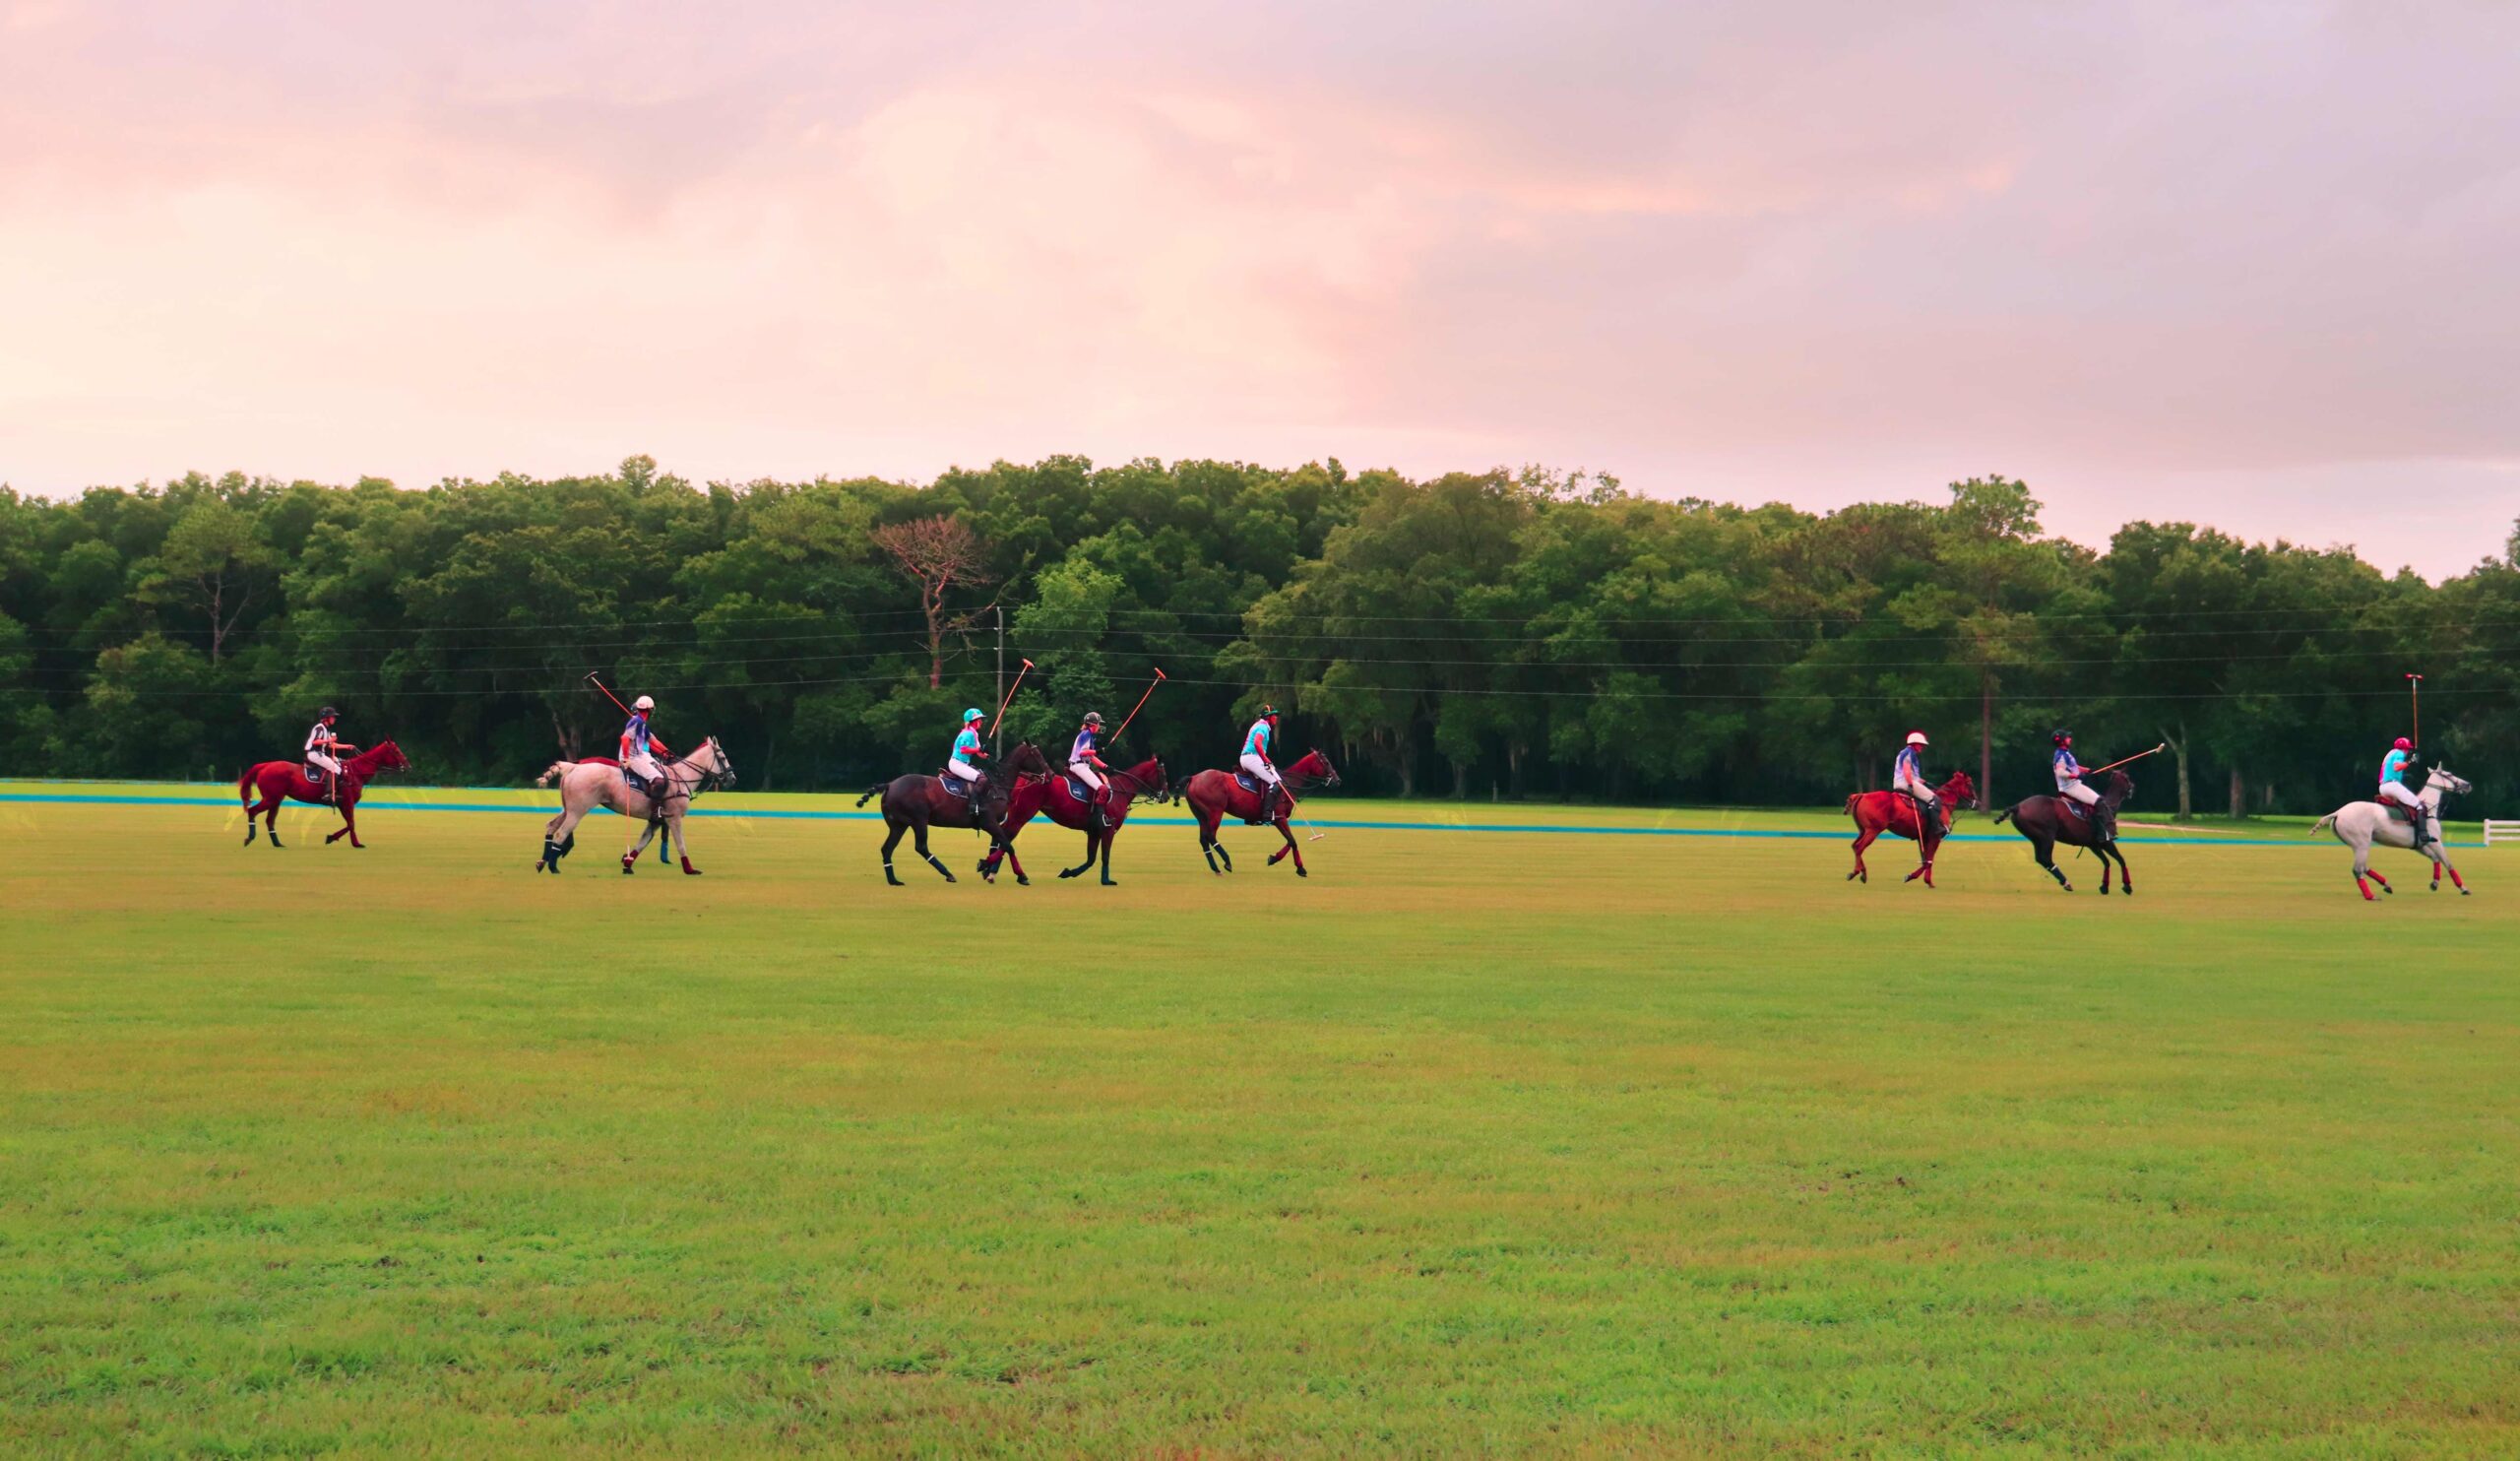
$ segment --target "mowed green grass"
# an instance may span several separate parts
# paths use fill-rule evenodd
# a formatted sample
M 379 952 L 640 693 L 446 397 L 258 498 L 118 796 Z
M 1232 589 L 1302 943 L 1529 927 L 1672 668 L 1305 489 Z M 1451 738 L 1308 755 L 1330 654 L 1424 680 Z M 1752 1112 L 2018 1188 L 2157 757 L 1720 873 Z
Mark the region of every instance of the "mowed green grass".
M 2059 894 L 2014 843 L 1954 845 L 1936 891 L 1897 884 L 1913 851 L 1885 847 L 1869 886 L 1846 884 L 1843 843 L 1332 829 L 1301 883 L 1238 828 L 1241 872 L 1212 878 L 1182 825 L 1129 827 L 1112 888 L 1054 880 L 1077 836 L 1036 827 L 1031 886 L 881 882 L 869 824 L 715 818 L 692 824 L 700 877 L 615 870 L 622 823 L 598 818 L 562 878 L 530 876 L 539 825 L 528 817 L 371 807 L 365 852 L 321 845 L 313 812 L 285 816 L 286 851 L 244 847 L 221 809 L 0 803 L 12 851 L 0 886 L 0 1451 L 23 1454 L 2477 1454 L 2520 1453 L 2520 850 L 2458 850 L 2479 896 L 2427 895 L 2410 855 L 2387 854 L 2399 895 L 2364 906 L 2336 844 L 2135 847 L 2136 899 Z M 1680 814 L 1367 807 L 1319 798 L 1325 815 L 1654 822 Z M 1706 814 L 1702 824 L 1833 827 L 1835 817 Z M 977 845 L 953 832 L 939 852 L 966 872 Z

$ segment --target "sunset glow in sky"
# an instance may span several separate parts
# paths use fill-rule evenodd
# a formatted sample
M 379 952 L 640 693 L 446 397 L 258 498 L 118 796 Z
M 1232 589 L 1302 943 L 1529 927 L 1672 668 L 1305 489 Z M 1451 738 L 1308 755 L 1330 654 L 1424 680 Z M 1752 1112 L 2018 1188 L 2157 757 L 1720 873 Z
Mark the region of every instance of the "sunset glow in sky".
M 2056 529 L 2095 544 L 2128 517 L 2184 518 L 2451 574 L 2503 547 L 2520 499 L 2520 6 L 2488 4 L 1376 5 L 256 4 L 0 0 L 0 480 L 42 493 L 222 469 L 326 480 L 594 472 L 641 450 L 693 479 L 892 475 L 1066 452 L 1445 470 L 1537 462 L 1612 471 L 1635 489 L 1822 508 L 1993 472 L 2029 478 Z

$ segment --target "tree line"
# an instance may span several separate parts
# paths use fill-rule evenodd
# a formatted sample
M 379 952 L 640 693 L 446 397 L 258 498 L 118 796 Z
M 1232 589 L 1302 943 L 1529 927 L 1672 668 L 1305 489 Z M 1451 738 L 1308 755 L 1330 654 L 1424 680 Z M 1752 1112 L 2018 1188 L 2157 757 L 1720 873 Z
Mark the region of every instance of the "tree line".
M 1161 667 L 1166 677 L 1126 737 L 1178 771 L 1229 762 L 1242 725 L 1263 700 L 1288 712 L 1287 740 L 1332 753 L 1354 789 L 1413 795 L 1822 804 L 1880 783 L 1906 730 L 1927 730 L 1937 765 L 1985 774 L 2005 800 L 2041 789 L 2049 730 L 2068 723 L 2087 753 L 2171 747 L 2139 771 L 2139 807 L 2239 813 L 2321 811 L 2366 788 L 2388 739 L 2410 729 L 2406 674 L 2425 673 L 2424 743 L 2508 806 L 2520 715 L 2520 536 L 2446 583 L 2384 573 L 2346 550 L 2241 541 L 2195 524 L 2129 523 L 2100 551 L 2044 533 L 2028 486 L 2002 477 L 1962 481 L 1936 502 L 1867 503 L 1828 513 L 1638 496 L 1604 475 L 1497 471 L 1419 480 L 1324 462 L 1287 471 L 1220 462 L 1003 463 L 917 485 L 873 479 L 693 485 L 638 456 L 607 476 L 448 482 L 425 490 L 208 476 L 49 500 L 0 488 L 0 748 L 15 776 L 231 778 L 250 760 L 291 755 L 318 706 L 339 705 L 350 739 L 396 738 L 434 783 L 521 784 L 557 756 L 608 750 L 620 717 L 585 677 L 655 695 L 669 743 L 717 732 L 751 789 L 849 788 L 941 760 L 963 707 L 995 707 L 1002 632 L 1007 674 L 1034 661 L 1005 731 L 1059 744 L 1089 707 L 1117 721 Z

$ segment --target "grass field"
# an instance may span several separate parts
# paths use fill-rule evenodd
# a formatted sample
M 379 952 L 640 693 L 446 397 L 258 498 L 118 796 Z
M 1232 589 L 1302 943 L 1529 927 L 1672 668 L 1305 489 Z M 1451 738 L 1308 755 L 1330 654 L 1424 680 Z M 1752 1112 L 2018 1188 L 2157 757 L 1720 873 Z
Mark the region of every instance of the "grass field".
M 2402 892 L 2366 907 L 2336 845 L 2270 828 L 2251 845 L 2130 844 L 2136 899 L 2059 894 L 2014 842 L 1954 845 L 1935 892 L 1896 883 L 1913 853 L 1885 847 L 1870 886 L 1847 885 L 1843 842 L 1330 829 L 1301 883 L 1238 829 L 1239 874 L 1211 878 L 1184 825 L 1130 826 L 1110 889 L 1050 879 L 1076 835 L 1032 830 L 1034 887 L 881 883 L 869 823 L 717 817 L 692 824 L 701 878 L 614 869 L 621 823 L 597 820 L 562 878 L 530 876 L 539 826 L 528 817 L 372 805 L 365 852 L 322 847 L 311 811 L 284 817 L 288 850 L 247 849 L 213 788 L 200 807 L 0 802 L 12 845 L 0 911 L 0 1452 L 55 1454 L 2520 1454 L 2520 850 L 2457 850 L 2478 897 L 2426 894 L 2409 854 L 2385 854 Z M 1319 799 L 1337 817 L 1834 830 L 1834 816 L 1371 807 Z M 724 796 L 720 809 L 830 806 L 811 798 Z M 960 872 L 977 848 L 959 832 L 940 845 Z

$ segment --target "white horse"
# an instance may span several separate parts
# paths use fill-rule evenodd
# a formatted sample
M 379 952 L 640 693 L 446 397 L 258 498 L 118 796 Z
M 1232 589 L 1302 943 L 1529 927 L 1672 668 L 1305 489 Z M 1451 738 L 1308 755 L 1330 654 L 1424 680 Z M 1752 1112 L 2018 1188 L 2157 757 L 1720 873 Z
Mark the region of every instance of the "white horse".
M 702 793 L 730 786 L 736 781 L 730 760 L 714 734 L 685 755 L 662 766 L 668 790 L 655 799 L 631 788 L 619 766 L 606 761 L 555 761 L 535 783 L 544 787 L 559 777 L 563 794 L 563 809 L 546 824 L 543 853 L 536 870 L 557 873 L 560 859 L 574 849 L 574 829 L 583 817 L 599 805 L 640 823 L 640 831 L 622 858 L 622 873 L 633 874 L 637 859 L 663 826 L 684 873 L 696 875 L 702 871 L 691 864 L 684 842 L 683 819 L 693 799 Z
M 2357 800 L 2315 822 L 2310 833 L 2332 828 L 2336 837 L 2355 852 L 2353 873 L 2364 899 L 2375 900 L 2369 883 L 2376 880 L 2384 892 L 2395 892 L 2384 875 L 2369 866 L 2370 850 L 2375 843 L 2411 850 L 2415 845 L 2412 825 L 2393 816 L 2387 805 L 2376 800 Z M 2446 793 L 2472 793 L 2472 784 L 2436 765 L 2429 770 L 2425 791 L 2419 794 L 2431 838 L 2426 849 L 2432 862 L 2431 890 L 2436 891 L 2445 870 L 2463 895 L 2470 893 L 2455 867 L 2450 864 L 2438 829 L 2438 810 Z

